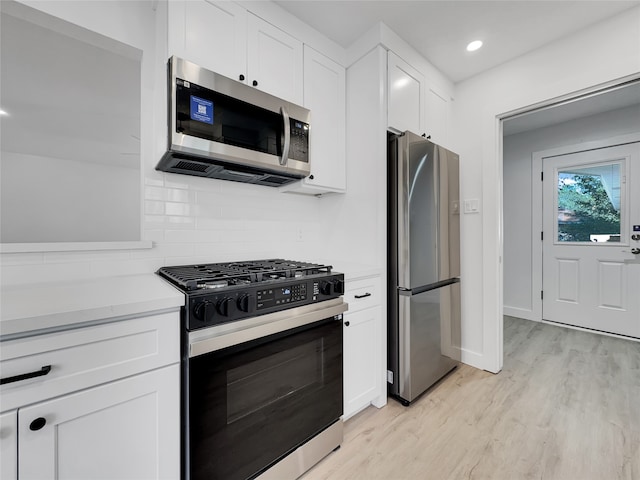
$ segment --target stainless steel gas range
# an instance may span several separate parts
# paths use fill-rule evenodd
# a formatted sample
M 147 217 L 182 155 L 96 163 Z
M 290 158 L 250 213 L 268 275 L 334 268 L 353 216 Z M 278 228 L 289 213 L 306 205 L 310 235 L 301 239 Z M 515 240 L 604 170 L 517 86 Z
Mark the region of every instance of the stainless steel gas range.
M 257 261 L 164 267 L 156 272 L 185 293 L 186 301 L 182 314 L 182 356 L 183 476 L 184 480 L 217 479 L 295 479 L 342 443 L 342 314 L 348 309 L 342 298 L 344 290 L 344 275 L 332 271 L 332 266 L 277 259 Z

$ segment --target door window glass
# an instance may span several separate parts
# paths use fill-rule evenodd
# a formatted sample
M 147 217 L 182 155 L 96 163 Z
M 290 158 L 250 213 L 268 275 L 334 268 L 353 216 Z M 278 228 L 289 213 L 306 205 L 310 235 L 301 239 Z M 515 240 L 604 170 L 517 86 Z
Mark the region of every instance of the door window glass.
M 621 210 L 624 199 L 622 192 L 622 181 L 623 163 L 618 161 L 604 164 L 584 166 L 567 167 L 557 170 L 557 242 L 580 242 L 603 243 L 620 242 L 621 234 Z

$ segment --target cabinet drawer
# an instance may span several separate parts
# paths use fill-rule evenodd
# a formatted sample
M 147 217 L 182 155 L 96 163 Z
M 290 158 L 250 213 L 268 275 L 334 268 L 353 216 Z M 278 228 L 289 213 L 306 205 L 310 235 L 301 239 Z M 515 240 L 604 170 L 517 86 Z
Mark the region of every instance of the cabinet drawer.
M 179 312 L 173 312 L 75 329 L 67 331 L 2 342 L 0 346 L 0 375 L 4 381 L 18 379 L 0 386 L 3 410 L 14 408 L 163 366 L 179 362 Z M 38 371 L 39 376 L 30 376 Z
M 357 311 L 381 304 L 381 298 L 380 277 L 370 277 L 366 278 L 346 281 L 346 285 L 344 297 L 349 306 L 348 312 L 352 312 Z

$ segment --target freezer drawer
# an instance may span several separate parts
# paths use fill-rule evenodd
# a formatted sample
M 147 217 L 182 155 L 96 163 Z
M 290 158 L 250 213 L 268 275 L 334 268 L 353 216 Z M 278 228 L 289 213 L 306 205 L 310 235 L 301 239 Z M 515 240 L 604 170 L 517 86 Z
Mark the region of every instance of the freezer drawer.
M 451 336 L 452 332 L 459 331 L 459 309 L 456 302 L 459 302 L 459 283 L 455 283 L 421 293 L 412 295 L 407 292 L 399 292 L 398 299 L 397 332 L 397 342 L 393 342 L 397 347 L 397 351 L 390 354 L 396 358 L 390 362 L 392 369 L 395 362 L 394 380 L 391 393 L 410 403 L 455 367 L 458 363 L 450 355 L 452 343 L 456 343 Z

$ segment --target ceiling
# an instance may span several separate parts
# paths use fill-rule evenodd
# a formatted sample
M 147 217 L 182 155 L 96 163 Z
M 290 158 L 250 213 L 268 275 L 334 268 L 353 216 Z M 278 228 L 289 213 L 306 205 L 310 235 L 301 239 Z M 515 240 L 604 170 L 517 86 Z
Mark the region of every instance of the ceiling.
M 379 22 L 383 22 L 451 80 L 457 83 L 563 37 L 639 5 L 640 1 L 608 0 L 509 0 L 497 1 L 475 0 L 418 1 L 396 0 L 276 0 L 277 4 L 346 49 L 362 35 Z M 557 106 L 541 109 L 503 122 L 503 135 L 511 135 L 621 108 L 640 104 L 640 81 L 632 85 Z M 485 44 L 480 50 L 471 53 L 466 51 L 466 44 L 475 39 L 481 39 Z
M 367 0 L 276 0 L 277 4 L 340 45 L 346 48 L 378 22 L 383 22 L 451 80 L 456 83 L 617 14 L 640 4 L 640 0 L 559 0 L 533 1 L 529 0 L 475 1 L 449 0 L 445 1 Z M 469 41 L 481 39 L 485 44 L 479 51 L 468 53 L 465 48 Z

